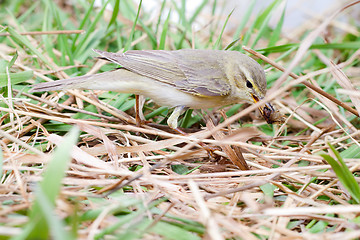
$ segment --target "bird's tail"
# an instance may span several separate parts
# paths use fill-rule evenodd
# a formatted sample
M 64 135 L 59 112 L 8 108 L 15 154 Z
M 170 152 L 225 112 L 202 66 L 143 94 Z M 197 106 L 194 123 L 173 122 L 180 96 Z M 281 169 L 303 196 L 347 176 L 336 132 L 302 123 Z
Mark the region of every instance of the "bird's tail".
M 101 81 L 102 82 L 106 82 L 106 80 L 113 79 L 115 74 L 116 69 L 115 71 L 111 71 L 97 74 L 81 76 L 67 79 L 52 81 L 54 82 L 49 82 L 37 84 L 32 86 L 33 88 L 28 92 L 34 92 L 51 91 L 71 89 L 102 89 L 98 85 L 100 84 L 101 87 Z

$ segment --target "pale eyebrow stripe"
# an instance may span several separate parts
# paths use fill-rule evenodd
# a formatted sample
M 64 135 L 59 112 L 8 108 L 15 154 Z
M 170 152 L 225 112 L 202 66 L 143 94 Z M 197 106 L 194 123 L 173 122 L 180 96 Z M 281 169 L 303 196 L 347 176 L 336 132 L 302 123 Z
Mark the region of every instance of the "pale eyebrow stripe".
M 245 77 L 244 80 L 250 80 L 250 81 L 254 86 L 254 84 L 253 80 L 249 71 L 247 71 L 247 69 L 240 65 L 238 66 L 240 70 L 240 71 L 244 76 Z
M 256 85 L 253 78 L 252 79 L 251 73 L 252 72 L 250 72 L 244 67 L 240 65 L 238 66 L 239 68 L 241 77 L 245 76 L 244 80 L 246 81 L 250 81 L 252 83 L 253 87 L 255 90 L 255 92 L 260 92 L 259 86 Z M 245 75 L 242 75 L 243 74 Z

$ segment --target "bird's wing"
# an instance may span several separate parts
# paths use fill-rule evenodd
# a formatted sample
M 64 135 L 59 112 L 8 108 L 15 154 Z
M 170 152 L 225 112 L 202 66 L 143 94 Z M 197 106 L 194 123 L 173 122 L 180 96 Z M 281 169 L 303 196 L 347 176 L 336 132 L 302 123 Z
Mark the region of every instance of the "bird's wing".
M 113 53 L 94 50 L 102 57 L 112 62 L 116 63 L 129 70 L 140 75 L 148 77 L 164 83 L 172 85 L 178 89 L 195 95 L 207 97 L 210 96 L 223 96 L 229 94 L 231 89 L 227 81 L 223 81 L 226 77 L 223 67 L 219 65 L 218 58 L 210 54 L 214 51 L 196 50 L 184 50 L 174 51 L 152 50 L 131 50 L 124 53 Z

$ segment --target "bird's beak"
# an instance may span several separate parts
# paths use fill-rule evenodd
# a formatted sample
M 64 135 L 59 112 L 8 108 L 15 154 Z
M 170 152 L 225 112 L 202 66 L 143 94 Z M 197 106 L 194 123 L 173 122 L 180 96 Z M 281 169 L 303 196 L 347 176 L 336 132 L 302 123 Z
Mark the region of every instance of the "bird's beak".
M 265 106 L 261 106 L 260 105 L 259 110 L 261 114 L 268 124 L 272 124 L 273 123 L 278 121 L 273 119 L 276 112 L 272 105 L 269 103 L 265 103 Z M 259 102 L 261 99 L 262 98 L 258 98 L 256 95 L 252 94 L 252 97 L 255 103 Z

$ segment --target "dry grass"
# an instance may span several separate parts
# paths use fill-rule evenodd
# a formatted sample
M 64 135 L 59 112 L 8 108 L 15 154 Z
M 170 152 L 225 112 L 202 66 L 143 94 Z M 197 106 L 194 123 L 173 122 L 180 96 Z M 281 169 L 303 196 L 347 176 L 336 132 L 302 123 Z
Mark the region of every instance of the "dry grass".
M 63 140 L 61 133 L 47 129 L 46 125 L 50 120 L 77 126 L 82 132 L 71 153 L 72 159 L 62 183 L 61 191 L 56 200 L 55 214 L 62 219 L 68 219 L 74 216 L 74 211 L 79 217 L 89 212 L 100 210 L 93 218 L 77 222 L 77 239 L 92 239 L 105 229 L 117 223 L 119 207 L 122 215 L 138 214 L 119 227 L 114 233 L 135 229 L 144 219 L 151 220 L 143 229 L 142 239 L 153 239 L 164 238 L 163 234 L 151 229 L 160 222 L 184 224 L 185 220 L 199 222 L 203 226 L 190 222 L 194 235 L 209 239 L 352 239 L 360 237 L 360 231 L 357 217 L 360 209 L 320 154 L 325 153 L 336 158 L 328 146 L 329 142 L 341 152 L 359 151 L 359 120 L 320 93 L 306 88 L 299 92 L 299 84 L 306 81 L 309 85 L 321 88 L 315 80 L 320 74 L 339 83 L 339 95 L 342 101 L 356 111 L 360 111 L 359 76 L 352 77 L 352 72 L 359 73 L 359 50 L 350 53 L 345 61 L 338 60 L 337 55 L 325 56 L 321 51 L 309 49 L 316 37 L 323 36 L 325 27 L 331 29 L 337 14 L 319 20 L 324 23 L 311 31 L 301 42 L 296 56 L 279 64 L 287 67 L 283 76 L 275 83 L 266 98 L 257 105 L 242 106 L 239 112 L 214 125 L 209 117 L 206 128 L 194 127 L 196 132 L 184 137 L 174 133 L 166 126 L 155 123 L 136 127 L 132 109 L 124 112 L 97 98 L 104 92 L 74 91 L 45 93 L 41 96 L 29 94 L 18 89 L 8 89 L 11 97 L 3 99 L 0 133 L 3 158 L 0 201 L 4 203 L 0 209 L 0 235 L 16 236 L 28 221 L 28 217 L 11 217 L 30 210 L 35 197 L 35 184 L 41 180 L 47 164 L 52 158 L 52 152 Z M 255 112 L 258 106 L 269 100 L 285 117 L 285 122 L 269 129 Z M 325 66 L 316 71 L 305 72 L 295 80 L 285 82 L 294 67 L 299 65 L 310 51 Z M 13 68 L 33 71 L 35 76 L 46 81 L 51 81 L 45 68 L 36 68 L 28 61 L 33 57 L 25 51 L 19 50 L 19 57 Z M 344 157 L 347 166 L 358 181 L 359 155 L 352 154 L 357 157 Z M 13 49 L 0 44 L 0 57 L 11 61 Z M 250 168 L 246 171 L 241 171 L 233 164 L 241 154 Z M 210 158 L 199 142 L 216 147 L 215 158 Z M 63 67 L 54 65 L 53 75 L 61 78 L 67 76 Z M 73 119 L 76 112 L 101 119 Z M 89 73 L 97 72 L 104 62 L 95 63 Z M 146 40 L 145 34 L 133 41 L 133 45 Z M 29 37 L 34 44 L 41 44 L 41 38 Z M 94 106 L 98 111 L 85 110 L 88 105 Z M 218 111 L 208 113 L 216 119 L 219 115 Z M 297 99 L 300 94 L 306 100 L 299 104 Z M 179 166 L 186 171 L 186 175 L 180 175 Z M 241 128 L 238 123 L 239 119 L 247 126 Z M 144 209 L 135 204 L 131 200 L 140 202 Z M 66 101 L 60 101 L 65 94 L 69 96 Z M 156 201 L 156 211 L 150 208 Z M 274 60 L 277 54 L 267 56 Z M 299 39 L 303 35 L 298 35 L 292 39 Z M 342 92 L 351 96 L 346 99 Z M 44 52 L 45 57 L 52 59 Z

